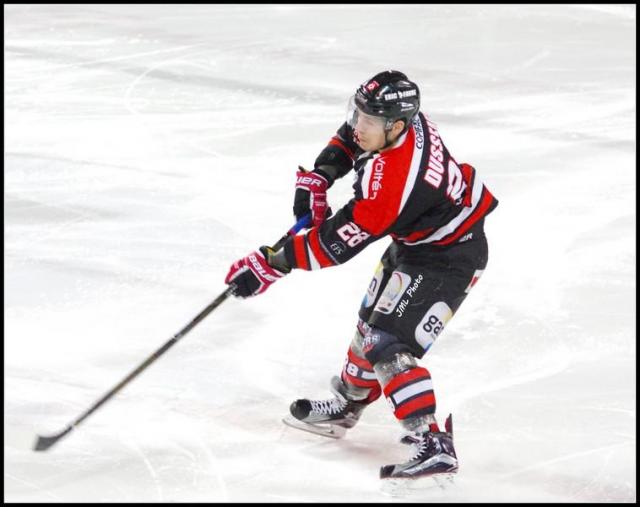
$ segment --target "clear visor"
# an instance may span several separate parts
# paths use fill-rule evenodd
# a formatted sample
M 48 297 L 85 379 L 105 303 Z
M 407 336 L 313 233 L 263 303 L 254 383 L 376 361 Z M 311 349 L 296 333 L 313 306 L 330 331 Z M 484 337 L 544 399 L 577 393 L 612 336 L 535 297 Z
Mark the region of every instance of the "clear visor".
M 361 128 L 367 128 L 386 129 L 389 122 L 384 117 L 370 115 L 365 113 L 357 107 L 355 100 L 355 95 L 352 95 L 348 102 L 346 119 L 347 123 L 351 128 L 355 128 L 359 121 Z

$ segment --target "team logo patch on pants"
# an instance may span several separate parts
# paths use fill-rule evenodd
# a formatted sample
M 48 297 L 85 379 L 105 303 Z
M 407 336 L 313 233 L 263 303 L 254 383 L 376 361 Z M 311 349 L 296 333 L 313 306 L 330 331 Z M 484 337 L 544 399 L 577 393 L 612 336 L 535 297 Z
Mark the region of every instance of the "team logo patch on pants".
M 425 353 L 429 349 L 443 329 L 446 324 L 451 318 L 453 314 L 452 310 L 445 302 L 441 301 L 432 305 L 418 325 L 415 330 L 415 340 L 425 349 Z
M 371 281 L 362 303 L 363 307 L 367 308 L 373 305 L 381 286 L 384 272 L 383 264 L 380 262 L 377 267 L 376 271 L 372 280 Z
M 375 311 L 385 314 L 391 314 L 399 302 L 402 296 L 411 283 L 412 281 L 412 277 L 405 273 L 398 271 L 394 271 L 391 275 L 389 280 L 374 310 Z

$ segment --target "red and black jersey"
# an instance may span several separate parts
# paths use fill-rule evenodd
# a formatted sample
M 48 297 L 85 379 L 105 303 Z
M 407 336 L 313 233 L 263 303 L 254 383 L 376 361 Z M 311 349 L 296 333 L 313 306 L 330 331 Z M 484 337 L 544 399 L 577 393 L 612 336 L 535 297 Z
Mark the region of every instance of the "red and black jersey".
M 473 225 L 481 224 L 485 216 L 497 206 L 498 202 L 480 179 L 472 166 L 456 162 L 445 147 L 434 124 L 420 112 L 408 130 L 385 152 L 363 152 L 353 140 L 353 131 L 345 122 L 315 162 L 316 168 L 324 164 L 335 167 L 340 178 L 353 168 L 357 173 L 353 198 L 334 215 L 320 225 L 289 239 L 284 247 L 287 260 L 291 267 L 310 270 L 344 263 L 374 241 L 388 235 L 403 245 L 403 249 L 444 248 L 471 239 Z

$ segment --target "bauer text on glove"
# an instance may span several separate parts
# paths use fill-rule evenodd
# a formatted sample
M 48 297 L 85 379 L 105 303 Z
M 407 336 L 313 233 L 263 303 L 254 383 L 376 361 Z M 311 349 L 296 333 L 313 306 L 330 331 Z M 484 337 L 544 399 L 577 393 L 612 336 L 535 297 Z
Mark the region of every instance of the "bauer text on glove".
M 321 224 L 327 216 L 331 216 L 331 211 L 328 206 L 326 193 L 329 186 L 329 183 L 326 177 L 317 171 L 307 172 L 300 167 L 296 175 L 296 183 L 293 209 L 297 220 L 312 212 L 312 222 L 313 226 L 317 226 Z
M 225 283 L 230 284 L 235 284 L 236 288 L 233 294 L 237 297 L 245 298 L 255 296 L 264 292 L 275 282 L 287 274 L 271 266 L 267 261 L 270 253 L 274 253 L 267 247 L 263 246 L 258 250 L 251 253 L 247 256 L 233 263 L 228 273 L 225 278 Z

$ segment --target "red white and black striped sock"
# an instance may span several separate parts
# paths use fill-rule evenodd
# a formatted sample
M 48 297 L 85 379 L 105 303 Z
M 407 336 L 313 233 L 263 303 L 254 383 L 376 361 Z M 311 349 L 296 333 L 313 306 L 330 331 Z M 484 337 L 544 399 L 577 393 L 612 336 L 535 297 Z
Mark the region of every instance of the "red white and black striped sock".
M 373 402 L 381 396 L 382 390 L 375 373 L 373 367 L 366 358 L 357 355 L 352 346 L 350 346 L 348 352 L 341 375 L 342 380 L 348 386 L 356 386 L 355 391 L 359 391 L 366 392 L 366 389 L 369 389 L 369 393 L 363 401 L 369 403 Z
M 436 409 L 436 402 L 430 374 L 426 368 L 420 367 L 413 367 L 393 376 L 384 387 L 383 391 L 396 416 L 401 422 L 422 416 L 433 416 Z M 440 431 L 434 417 L 429 417 L 433 422 L 429 422 L 429 431 Z

